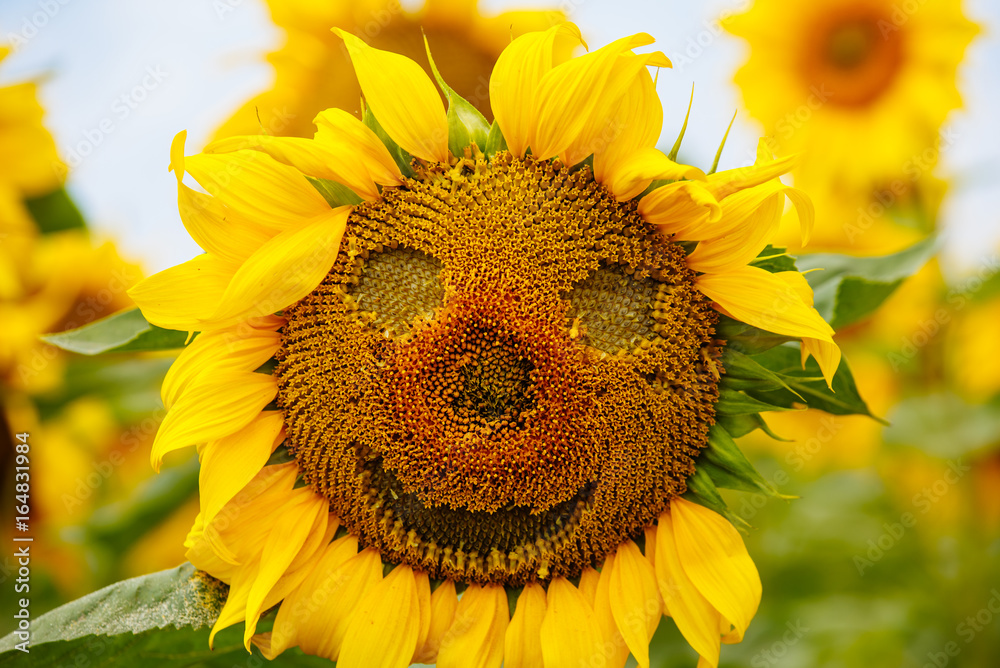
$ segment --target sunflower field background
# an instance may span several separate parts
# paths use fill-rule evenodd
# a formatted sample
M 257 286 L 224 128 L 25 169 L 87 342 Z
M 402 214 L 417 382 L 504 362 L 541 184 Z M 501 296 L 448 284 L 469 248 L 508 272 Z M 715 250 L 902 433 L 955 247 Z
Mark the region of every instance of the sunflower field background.
M 807 194 L 816 210 L 811 239 L 802 245 L 799 204 L 786 206 L 775 238 L 756 259 L 789 253 L 812 287 L 809 302 L 832 328 L 854 379 L 806 410 L 803 399 L 767 409 L 765 426 L 740 429 L 739 446 L 759 472 L 753 483 L 722 490 L 716 507 L 739 527 L 763 586 L 761 603 L 741 643 L 724 646 L 717 665 L 759 668 L 806 666 L 988 667 L 1000 664 L 1000 167 L 1000 41 L 1000 5 L 986 0 L 825 0 L 797 4 L 765 0 L 664 3 L 635 0 L 483 1 L 195 0 L 140 4 L 116 0 L 5 0 L 0 7 L 0 499 L 0 666 L 323 666 L 332 662 L 294 648 L 269 662 L 269 646 L 242 644 L 244 617 L 208 642 L 227 588 L 190 579 L 205 463 L 191 448 L 166 453 L 159 473 L 149 463 L 157 432 L 167 413 L 160 391 L 169 367 L 190 340 L 187 333 L 150 324 L 137 283 L 204 252 L 186 233 L 177 207 L 184 160 L 184 129 L 191 154 L 241 135 L 312 138 L 315 116 L 330 107 L 358 113 L 363 92 L 335 26 L 377 48 L 404 54 L 426 68 L 425 35 L 442 76 L 492 123 L 489 73 L 512 38 L 571 20 L 592 50 L 634 33 L 649 33 L 673 67 L 649 58 L 664 117 L 657 148 L 702 175 L 762 164 L 794 153 L 796 163 L 782 180 Z M 710 666 L 666 618 L 649 638 L 648 666 Z M 273 602 L 259 619 L 263 628 L 276 623 Z M 469 657 L 467 665 L 501 665 L 492 657 Z

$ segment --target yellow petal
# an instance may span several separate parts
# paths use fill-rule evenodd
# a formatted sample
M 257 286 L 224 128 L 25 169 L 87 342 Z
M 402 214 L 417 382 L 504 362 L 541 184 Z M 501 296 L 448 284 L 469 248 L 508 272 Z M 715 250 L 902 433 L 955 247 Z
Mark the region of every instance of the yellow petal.
M 440 95 L 428 76 L 419 65 L 405 56 L 373 48 L 354 35 L 335 27 L 332 31 L 343 39 L 355 69 L 361 88 L 372 111 L 385 131 L 401 147 L 415 157 L 432 162 L 446 162 L 448 158 L 448 127 L 444 106 Z
M 615 61 L 608 79 L 608 87 L 599 96 L 598 102 L 580 133 L 565 151 L 562 159 L 568 164 L 574 164 L 593 154 L 595 180 L 608 186 L 608 168 L 621 158 L 643 148 L 654 147 L 662 127 L 662 110 L 648 66 L 670 66 L 669 60 L 660 52 L 639 55 L 624 51 Z
M 161 390 L 161 396 L 165 407 L 169 410 L 181 394 L 199 378 L 225 371 L 254 371 L 275 354 L 280 346 L 280 335 L 276 331 L 285 321 L 273 315 L 251 322 L 241 323 L 237 326 L 203 333 L 184 349 L 167 372 Z
M 329 512 L 329 503 L 325 497 L 313 493 L 297 495 L 294 500 L 275 510 L 284 520 L 275 523 L 264 545 L 258 570 L 248 595 L 246 610 L 246 625 L 244 635 L 244 646 L 250 652 L 250 642 L 262 612 L 265 599 L 280 578 L 285 575 L 290 565 L 311 536 L 322 536 L 326 530 Z
M 440 584 L 431 596 L 431 621 L 426 640 L 414 655 L 414 663 L 434 663 L 437 659 L 439 648 L 443 639 L 451 626 L 458 606 L 458 600 L 454 583 L 448 579 Z
M 813 338 L 802 338 L 802 363 L 804 369 L 807 359 L 811 355 L 815 358 L 828 385 L 832 390 L 832 380 L 839 366 L 842 356 L 839 346 L 835 343 Z
M 277 446 L 284 438 L 284 429 L 283 415 L 275 410 L 261 413 L 247 426 L 231 435 L 209 444 L 204 450 L 199 473 L 199 496 L 203 518 L 206 523 L 210 522 L 227 502 L 231 500 L 262 468 Z
M 221 259 L 210 254 L 206 254 L 148 277 L 128 290 L 128 295 L 142 311 L 144 317 L 151 323 L 164 328 L 185 331 L 200 331 L 205 321 L 218 309 L 224 293 L 239 265 Z
M 504 587 L 493 585 L 484 586 L 470 585 L 460 599 L 451 625 L 441 641 L 437 661 L 438 668 L 499 668 L 503 660 L 505 635 L 509 617 L 507 597 Z
M 337 660 L 351 619 L 366 594 L 382 580 L 382 564 L 380 554 L 370 547 L 342 564 L 331 574 L 329 579 L 321 581 L 320 585 L 326 587 L 324 603 L 320 608 L 321 622 L 317 648 L 312 637 L 306 640 L 304 632 L 300 632 L 300 645 L 306 652 Z
M 504 657 L 504 668 L 534 668 L 543 664 L 541 645 L 540 628 L 546 609 L 546 597 L 544 589 L 538 583 L 531 583 L 525 586 L 517 601 L 515 612 L 506 631 Z
M 600 576 L 600 572 L 592 568 L 587 567 L 583 570 L 580 577 L 579 589 L 588 603 L 593 607 L 596 599 Z
M 205 149 L 205 153 L 228 153 L 246 149 L 261 151 L 281 163 L 295 168 L 304 175 L 315 178 L 333 180 L 346 186 L 364 199 L 371 201 L 379 197 L 378 188 L 363 163 L 360 155 L 347 149 L 333 150 L 330 145 L 299 137 L 277 137 L 266 135 L 251 135 L 226 138 L 209 144 Z
M 247 426 L 276 395 L 277 387 L 275 379 L 269 375 L 250 372 L 239 372 L 225 371 L 192 387 L 175 403 L 162 422 L 154 440 L 151 455 L 152 464 L 158 471 L 164 454 L 177 449 L 223 438 Z
M 366 593 L 350 621 L 337 664 L 343 668 L 404 668 L 408 666 L 416 648 L 420 629 L 420 618 L 417 587 L 413 572 L 407 565 L 397 565 L 388 576 Z
M 721 217 L 721 206 L 702 183 L 695 181 L 679 181 L 655 189 L 639 201 L 639 212 L 647 222 L 658 228 L 661 233 L 666 236 L 674 235 L 677 240 L 694 240 L 714 236 L 711 232 L 712 227 Z
M 209 195 L 195 191 L 183 184 L 185 169 L 184 144 L 186 137 L 186 130 L 175 136 L 171 148 L 171 168 L 176 174 L 178 190 L 178 209 L 184 226 L 198 245 L 211 254 L 230 262 L 240 263 L 273 235 L 267 229 L 240 218 L 235 212 L 227 210 L 221 201 Z
M 747 189 L 722 201 L 722 218 L 716 227 L 721 235 L 702 241 L 688 257 L 688 265 L 697 272 L 720 272 L 749 263 L 773 240 L 780 226 L 786 195 L 796 207 L 803 232 L 803 239 L 807 238 L 814 220 L 814 210 L 811 200 L 801 191 L 775 180 Z
M 595 622 L 593 610 L 579 590 L 562 577 L 552 579 L 548 588 L 546 613 L 541 626 L 541 642 L 545 668 L 577 668 L 582 665 L 604 668 L 607 660 L 600 646 L 602 636 Z
M 648 645 L 662 615 L 662 605 L 652 565 L 645 558 L 634 542 L 628 540 L 619 547 L 612 564 L 610 587 L 610 603 L 615 622 L 629 649 L 641 667 L 648 668 L 649 664 Z
M 537 98 L 538 109 L 534 135 L 531 145 L 533 155 L 540 160 L 552 158 L 566 151 L 587 128 L 602 98 L 619 99 L 624 93 L 632 79 L 626 76 L 617 81 L 611 77 L 622 54 L 633 48 L 649 44 L 655 40 L 647 34 L 639 33 L 618 40 L 593 52 L 570 60 L 553 68 L 542 77 L 538 85 Z M 635 61 L 641 68 L 645 62 Z
M 391 156 L 387 148 L 373 131 L 351 114 L 341 109 L 328 109 L 319 113 L 314 120 L 317 128 L 314 138 L 315 142 L 331 151 L 344 152 L 348 151 L 358 154 L 369 178 L 379 185 L 397 185 L 403 182 L 403 177 L 398 166 Z
M 720 615 L 691 582 L 680 562 L 671 516 L 667 511 L 658 520 L 655 570 L 658 584 L 664 604 L 681 633 L 694 650 L 713 668 L 717 665 L 721 647 L 720 626 Z
M 765 139 L 761 138 L 758 144 L 757 159 L 754 165 L 741 167 L 716 173 L 708 176 L 708 187 L 714 196 L 720 201 L 736 192 L 768 182 L 790 171 L 799 158 L 794 155 L 774 159 Z
M 542 78 L 552 69 L 554 62 L 554 52 L 568 44 L 576 45 L 583 43 L 579 28 L 572 23 L 564 22 L 553 26 L 546 31 L 528 33 L 513 40 L 503 51 L 498 58 L 490 78 L 489 90 L 491 107 L 511 153 L 519 157 L 523 156 L 534 136 L 539 88 Z
M 336 258 L 351 207 L 331 209 L 299 226 L 281 232 L 263 246 L 240 267 L 227 287 L 218 309 L 213 315 L 212 321 L 221 325 L 234 321 L 271 314 L 292 304 L 309 294 L 328 274 Z
M 757 571 L 738 532 L 728 520 L 711 510 L 680 498 L 671 500 L 671 512 L 678 555 L 684 571 L 700 592 L 722 616 L 733 624 L 741 637 L 755 614 L 761 598 L 761 582 Z
M 626 663 L 630 654 L 629 647 L 618 628 L 611 605 L 612 574 L 615 562 L 615 554 L 610 554 L 606 558 L 600 574 L 592 606 L 594 610 L 594 621 L 601 636 L 601 647 L 606 657 L 606 668 L 622 668 Z
M 414 575 L 417 591 L 417 596 L 420 624 L 414 655 L 422 649 L 426 643 L 430 632 L 432 613 L 431 593 L 429 577 L 426 572 L 415 572 Z
M 258 151 L 242 150 L 223 154 L 201 154 L 185 157 L 184 167 L 209 193 L 242 218 L 271 229 L 280 230 L 300 223 L 329 209 L 329 204 L 297 169 L 281 163 Z
M 639 148 L 623 156 L 614 165 L 614 169 L 604 182 L 610 187 L 619 201 L 629 200 L 640 194 L 655 180 L 706 180 L 704 172 L 696 167 L 676 163 L 656 148 Z
M 359 595 L 357 586 L 351 586 L 349 575 L 359 576 L 354 585 L 359 585 L 362 592 L 367 584 L 377 580 L 368 572 L 357 573 L 356 569 L 341 570 L 341 566 L 358 556 L 356 537 L 348 535 L 331 543 L 324 548 L 323 553 L 314 558 L 314 566 L 300 586 L 282 602 L 275 619 L 269 648 L 271 653 L 264 655 L 271 659 L 290 647 L 299 645 L 308 653 L 317 654 L 320 643 L 330 621 L 326 614 L 327 608 L 333 608 L 340 616 L 338 621 L 345 626 L 351 611 L 337 606 L 338 596 L 344 595 L 355 599 Z M 376 575 L 381 576 L 381 567 Z
M 657 527 L 654 525 L 645 528 L 644 533 L 645 538 L 644 547 L 645 557 L 649 563 L 655 565 L 655 552 Z M 668 614 L 665 610 L 663 614 Z
M 823 319 L 815 309 L 805 303 L 795 289 L 778 276 L 758 267 L 743 266 L 718 274 L 705 274 L 695 278 L 699 289 L 735 319 L 767 331 L 789 336 L 815 338 L 832 343 L 833 330 Z

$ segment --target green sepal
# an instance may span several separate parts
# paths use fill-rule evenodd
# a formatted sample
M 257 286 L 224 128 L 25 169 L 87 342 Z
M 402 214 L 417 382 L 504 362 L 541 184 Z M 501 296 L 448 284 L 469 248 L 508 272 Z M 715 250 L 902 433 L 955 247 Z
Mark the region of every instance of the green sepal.
M 272 375 L 278 364 L 277 360 L 273 357 L 271 357 L 261 365 L 261 366 L 254 370 L 255 373 L 260 373 L 268 375 Z
M 872 414 L 865 401 L 861 398 L 846 359 L 842 359 L 832 381 L 832 389 L 828 387 L 814 358 L 810 358 L 803 369 L 800 350 L 797 346 L 783 345 L 754 356 L 754 359 L 783 378 L 789 387 L 762 391 L 746 390 L 755 398 L 767 403 L 788 408 L 803 404 L 803 397 L 808 407 L 836 415 L 866 415 L 884 423 L 886 422 Z
M 707 447 L 703 449 L 697 463 L 698 468 L 707 467 L 709 475 L 718 487 L 759 493 L 778 498 L 793 498 L 778 493 L 774 486 L 767 482 L 739 448 L 730 434 L 721 426 L 717 424 L 710 427 Z
M 348 205 L 358 205 L 364 200 L 359 196 L 350 188 L 336 181 L 306 176 L 306 178 L 310 183 L 324 198 L 332 208 Z
M 686 482 L 688 491 L 682 496 L 688 500 L 708 508 L 724 516 L 740 530 L 746 530 L 750 525 L 742 518 L 730 511 L 728 507 L 708 473 L 703 468 L 696 468 L 695 473 L 688 477 Z
M 906 279 L 918 271 L 933 255 L 937 246 L 935 238 L 928 238 L 900 252 L 886 256 L 862 258 L 835 254 L 815 254 L 803 255 L 798 258 L 799 270 L 822 269 L 821 271 L 810 271 L 806 277 L 814 292 L 814 306 L 823 318 L 836 330 L 857 322 L 872 314 Z
M 289 463 L 296 460 L 285 445 L 279 445 L 274 451 L 266 462 L 264 466 L 279 465 Z
M 678 136 L 673 145 L 671 150 L 667 156 L 669 160 L 676 162 L 679 151 L 686 132 L 691 111 L 693 105 L 694 87 L 694 82 L 692 85 L 689 103 L 683 124 Z
M 761 429 L 766 434 L 773 439 L 782 442 L 792 442 L 792 439 L 786 439 L 779 436 L 771 430 L 762 416 L 758 414 L 753 414 L 749 415 L 716 415 L 716 423 L 723 427 L 733 438 L 738 438 L 752 432 L 757 429 Z
M 716 413 L 720 415 L 743 415 L 754 414 L 766 411 L 779 411 L 794 410 L 791 405 L 782 405 L 752 396 L 745 392 L 720 387 L 720 396 L 716 406 Z
M 24 203 L 40 232 L 45 234 L 74 229 L 86 229 L 86 223 L 81 213 L 64 188 L 60 188 L 51 192 L 35 197 L 25 199 Z
M 719 162 L 733 124 L 736 118 L 737 112 L 734 112 L 734 114 L 723 137 L 713 161 L 713 163 L 710 169 L 706 174 L 707 175 L 713 174 L 717 171 Z
M 767 245 L 750 264 L 753 266 L 764 269 L 771 273 L 777 273 L 787 271 L 797 271 L 797 265 L 796 258 L 788 255 L 785 248 Z
M 448 129 L 448 142 L 449 150 L 455 157 L 463 157 L 465 148 L 475 144 L 485 153 L 491 128 L 489 123 L 478 109 L 454 91 L 444 80 L 435 64 L 426 35 L 424 35 L 424 44 L 433 75 L 449 103 L 447 115 Z
M 748 355 L 758 354 L 782 344 L 796 340 L 792 337 L 769 332 L 720 314 L 715 330 L 715 337 L 726 342 L 726 347 Z
M 365 107 L 362 119 L 363 124 L 373 131 L 386 148 L 404 177 L 411 177 L 415 174 L 411 166 L 412 156 L 395 142 L 386 132 L 375 117 L 370 108 Z
M 489 130 L 486 142 L 486 146 L 484 153 L 487 159 L 491 159 L 497 152 L 504 151 L 508 149 L 506 140 L 497 122 L 495 119 Z
M 189 336 L 188 332 L 183 332 L 161 328 L 150 323 L 145 319 L 139 309 L 131 309 L 116 313 L 78 328 L 41 337 L 43 341 L 64 350 L 86 355 L 95 355 L 107 353 L 171 350 L 184 347 Z
M 720 387 L 735 390 L 766 390 L 784 388 L 797 396 L 805 403 L 805 399 L 780 376 L 762 365 L 752 358 L 728 346 L 723 352 L 720 360 L 726 371 L 720 382 Z

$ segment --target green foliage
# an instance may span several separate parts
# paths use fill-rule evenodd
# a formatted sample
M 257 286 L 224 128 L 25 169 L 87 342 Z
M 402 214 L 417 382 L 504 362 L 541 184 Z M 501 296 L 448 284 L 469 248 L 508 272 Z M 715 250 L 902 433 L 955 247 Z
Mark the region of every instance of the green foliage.
M 721 415 L 746 415 L 769 411 L 777 411 L 790 410 L 793 406 L 784 406 L 763 401 L 740 390 L 730 389 L 723 386 L 720 390 L 720 396 L 716 406 L 716 412 Z
M 108 353 L 169 350 L 183 347 L 188 337 L 188 333 L 165 329 L 151 324 L 145 319 L 139 309 L 131 309 L 116 313 L 78 328 L 41 337 L 45 342 L 68 351 L 86 355 L 95 355 Z
M 440 74 L 431 53 L 429 44 L 425 34 L 424 39 L 426 51 L 433 75 L 448 101 L 449 105 L 447 114 L 448 130 L 448 144 L 449 150 L 455 157 L 461 157 L 466 147 L 476 144 L 480 150 L 486 152 L 491 127 L 482 114 L 469 102 L 455 92 L 444 80 Z
M 787 387 L 774 388 L 770 376 L 762 378 L 759 387 L 743 390 L 747 395 L 771 405 L 792 408 L 802 404 L 804 399 L 809 407 L 837 415 L 849 415 L 858 414 L 875 417 L 859 394 L 858 390 L 846 360 L 842 360 L 832 381 L 832 391 L 827 385 L 815 360 L 811 357 L 803 370 L 801 362 L 801 353 L 797 346 L 783 345 L 756 355 L 752 358 L 768 370 L 782 378 Z
M 360 203 L 364 200 L 352 190 L 346 186 L 336 181 L 306 176 L 306 178 L 324 198 L 332 208 L 348 205 L 355 205 Z
M 734 350 L 748 355 L 752 355 L 760 353 L 787 342 L 794 341 L 792 337 L 771 333 L 725 316 L 720 316 L 716 328 L 716 337 L 726 342 L 726 348 Z
M 23 202 L 42 234 L 52 233 L 72 229 L 86 229 L 86 224 L 80 212 L 64 188 L 36 197 L 27 199 Z
M 212 651 L 208 643 L 209 633 L 225 602 L 228 587 L 185 564 L 176 568 L 120 582 L 76 600 L 33 620 L 30 655 L 14 648 L 20 640 L 14 633 L 0 639 L 0 667 L 29 665 L 35 668 L 64 668 L 76 666 L 111 668 L 227 668 L 246 665 L 313 668 L 333 665 L 330 661 L 292 650 L 267 663 L 255 647 L 251 657 L 242 644 L 243 624 L 219 632 Z M 273 619 L 265 619 L 257 628 L 265 632 Z
M 800 270 L 822 269 L 805 275 L 814 291 L 815 308 L 837 331 L 870 315 L 895 291 L 904 280 L 918 271 L 932 256 L 936 247 L 935 239 L 929 238 L 897 253 L 880 257 L 862 258 L 833 254 L 812 254 L 800 256 L 798 262 Z
M 775 273 L 787 271 L 797 271 L 796 259 L 786 253 L 786 249 L 784 248 L 767 245 L 751 263 L 753 266 L 764 269 L 771 273 Z
M 891 414 L 892 425 L 885 430 L 884 437 L 887 444 L 915 447 L 931 455 L 943 458 L 955 458 L 995 449 L 1000 431 L 1000 397 L 981 405 L 971 405 L 955 394 L 928 394 L 903 400 L 894 407 Z
M 697 463 L 697 469 L 706 468 L 716 486 L 725 488 L 764 494 L 780 498 L 789 498 L 778 494 L 774 487 L 763 478 L 738 447 L 730 434 L 720 425 L 716 424 L 710 428 L 707 448 L 703 449 Z

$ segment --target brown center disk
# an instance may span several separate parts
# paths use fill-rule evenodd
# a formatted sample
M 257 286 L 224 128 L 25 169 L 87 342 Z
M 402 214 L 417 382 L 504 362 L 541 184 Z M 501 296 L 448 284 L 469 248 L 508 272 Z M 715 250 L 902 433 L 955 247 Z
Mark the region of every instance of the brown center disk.
M 351 216 L 341 252 L 329 276 L 313 293 L 287 310 L 278 367 L 279 405 L 285 412 L 288 443 L 306 483 L 330 500 L 331 509 L 364 544 L 376 547 L 388 563 L 407 563 L 438 578 L 517 585 L 555 575 L 576 576 L 586 566 L 596 566 L 626 538 L 637 535 L 682 491 L 713 420 L 718 391 L 711 360 L 719 355 L 713 336 L 715 311 L 695 287 L 681 247 L 662 238 L 639 217 L 632 202 L 619 203 L 583 169 L 573 171 L 556 163 L 520 160 L 501 152 L 489 162 L 482 158 L 424 169 L 400 187 L 385 190 L 382 201 L 360 205 Z
M 814 28 L 815 35 L 809 39 L 813 47 L 805 50 L 801 66 L 805 79 L 822 101 L 845 107 L 859 107 L 871 104 L 890 89 L 901 68 L 905 54 L 904 33 L 889 16 L 876 13 L 866 6 L 847 8 L 840 14 L 833 14 Z

